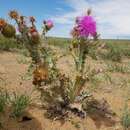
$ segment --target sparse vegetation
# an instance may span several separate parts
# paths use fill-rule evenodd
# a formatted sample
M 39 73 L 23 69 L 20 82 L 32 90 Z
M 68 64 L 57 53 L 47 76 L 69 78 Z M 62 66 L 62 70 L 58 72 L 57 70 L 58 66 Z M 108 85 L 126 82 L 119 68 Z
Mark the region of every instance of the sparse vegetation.
M 107 64 L 108 68 L 108 71 L 113 72 L 127 73 L 130 73 L 130 67 L 129 66 L 116 63 L 111 63 L 113 64 Z
M 29 95 L 25 94 L 20 95 L 15 93 L 12 94 L 4 90 L 2 90 L 4 91 L 0 90 L 0 112 L 1 114 L 5 112 L 6 112 L 7 107 L 8 108 L 11 108 L 13 112 L 12 111 L 12 115 L 15 117 L 18 117 L 22 115 L 23 111 L 24 112 L 31 102 L 31 97 Z
M 30 98 L 31 97 L 25 94 L 19 95 L 18 95 L 14 93 L 14 94 L 11 100 L 11 104 L 13 111 L 12 115 L 15 117 L 18 117 L 22 115 L 22 114 L 27 108 L 31 102 Z
M 124 130 L 129 130 L 130 126 L 130 110 L 127 104 L 126 104 L 124 108 L 121 120 L 121 122 L 124 128 Z
M 7 38 L 3 37 L 0 33 L 0 52 L 1 50 L 6 51 L 14 51 L 15 50 L 16 51 L 21 49 L 24 48 L 22 44 L 18 44 L 16 39 L 12 38 L 8 39 L 10 38 Z
M 8 102 L 9 96 L 7 92 L 5 91 L 0 90 L 0 113 L 4 112 L 5 108 L 6 109 Z
M 122 57 L 122 52 L 121 47 L 116 45 L 117 44 L 113 44 L 111 41 L 108 45 L 107 43 L 106 46 L 108 50 L 108 51 L 105 56 L 106 56 L 106 59 L 109 59 L 113 61 L 117 61 L 120 62 Z
M 9 80 L 7 85 L 5 84 L 6 87 L 13 85 L 19 87 L 21 92 L 24 87 L 24 82 L 27 82 L 26 86 L 35 87 L 37 99 L 40 103 L 40 108 L 46 110 L 44 114 L 50 119 L 55 120 L 60 120 L 67 121 L 65 120 L 76 116 L 81 117 L 78 119 L 83 119 L 89 116 L 94 122 L 101 120 L 99 125 L 106 121 L 111 123 L 114 127 L 113 119 L 116 114 L 111 109 L 112 104 L 114 96 L 117 98 L 122 98 L 123 93 L 121 91 L 127 91 L 127 87 L 129 86 L 130 82 L 129 75 L 130 77 L 130 66 L 128 62 L 128 58 L 130 57 L 130 41 L 124 40 L 100 40 L 97 32 L 96 31 L 96 22 L 90 20 L 93 27 L 93 31 L 89 31 L 89 35 L 86 26 L 82 26 L 85 31 L 80 30 L 79 26 L 83 25 L 85 23 L 78 24 L 78 22 L 75 23 L 75 26 L 72 31 L 73 39 L 66 38 L 62 38 L 46 37 L 46 33 L 53 27 L 53 23 L 50 19 L 43 22 L 43 27 L 42 34 L 39 33 L 35 25 L 35 18 L 31 16 L 29 19 L 30 23 L 26 22 L 27 19 L 20 15 L 17 11 L 13 10 L 14 11 L 10 11 L 9 15 L 16 23 L 19 29 L 19 35 L 15 37 L 15 32 L 14 27 L 5 21 L 7 25 L 5 29 L 5 25 L 0 26 L 0 51 L 8 53 L 7 51 L 20 52 L 22 56 L 15 56 L 16 63 L 11 64 L 10 68 L 6 70 L 7 69 L 1 67 L 4 71 L 7 78 L 8 76 L 15 64 L 18 64 L 19 69 L 14 71 L 12 78 L 16 74 L 21 77 L 15 81 L 11 78 Z M 0 91 L 0 114 L 4 114 L 4 110 L 8 107 L 12 109 L 10 117 L 21 117 L 22 115 L 27 109 L 32 101 L 30 96 L 26 94 L 15 94 L 11 95 L 4 91 Z M 121 122 L 125 130 L 129 130 L 130 126 L 130 114 L 128 106 L 125 106 L 124 110 L 122 115 Z M 75 126 L 75 128 L 80 129 L 81 127 L 80 121 L 71 121 L 71 124 Z M 23 74 L 22 72 L 18 73 L 18 71 L 23 67 L 26 68 L 27 72 Z M 116 91 L 120 91 L 119 95 L 111 95 Z M 0 77 L 0 83 L 3 82 L 6 78 Z M 8 64 L 2 56 L 4 64 Z M 88 16 L 90 15 L 91 11 L 88 9 Z M 0 118 L 0 128 L 2 124 L 3 125 Z M 103 99 L 98 99 L 100 95 Z M 87 21 L 86 16 L 83 20 Z M 14 85 L 13 81 L 14 82 L 19 82 Z M 41 110 L 37 107 L 38 111 Z M 99 123 L 95 123 L 96 126 Z M 9 61 L 12 59 L 13 55 Z M 31 85 L 31 80 L 33 80 Z M 5 66 L 6 68 L 9 66 Z M 108 103 L 110 100 L 110 104 Z M 112 98 L 108 97 L 111 96 Z
M 106 51 L 102 53 L 103 52 L 99 52 L 101 53 L 101 57 L 107 60 L 113 60 L 111 61 L 121 62 L 122 58 L 126 57 L 130 57 L 129 56 L 130 49 L 129 40 L 123 40 L 125 41 L 121 40 L 109 40 L 107 41 L 106 39 L 106 46 L 105 47 Z

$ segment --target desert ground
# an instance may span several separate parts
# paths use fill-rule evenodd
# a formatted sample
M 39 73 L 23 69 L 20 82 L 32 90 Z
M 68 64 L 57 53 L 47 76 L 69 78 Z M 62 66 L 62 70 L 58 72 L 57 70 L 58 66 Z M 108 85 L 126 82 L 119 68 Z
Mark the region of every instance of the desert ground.
M 31 62 L 31 58 L 20 52 L 14 51 L 16 49 L 10 51 L 0 50 L 0 88 L 6 90 L 10 93 L 15 92 L 19 94 L 25 94 L 31 95 L 32 101 L 30 105 L 25 111 L 20 118 L 12 118 L 10 115 L 10 108 L 7 108 L 4 113 L 0 113 L 0 118 L 1 126 L 0 130 L 122 130 L 124 129 L 121 124 L 121 120 L 124 110 L 125 105 L 127 100 L 128 107 L 130 107 L 130 62 L 129 57 L 123 57 L 121 61 L 122 62 L 118 62 L 105 59 L 97 59 L 99 60 L 94 59 L 90 56 L 87 57 L 86 62 L 90 69 L 100 69 L 101 71 L 94 77 L 86 83 L 85 88 L 88 92 L 92 93 L 96 99 L 100 99 L 104 98 L 109 104 L 112 110 L 115 114 L 114 118 L 104 117 L 97 113 L 90 114 L 89 113 L 85 119 L 81 119 L 73 115 L 65 121 L 57 121 L 51 120 L 46 118 L 44 109 L 37 104 L 40 103 L 39 94 L 32 84 L 32 77 L 26 74 L 29 66 Z M 73 66 L 74 68 L 72 57 L 66 56 L 58 60 L 57 64 L 61 71 L 67 75 L 73 75 L 73 73 L 69 73 L 74 71 Z M 58 54 L 65 53 L 66 50 L 60 45 L 55 46 L 51 45 L 53 49 L 55 49 Z M 23 121 L 23 118 L 25 116 L 27 116 L 31 119 Z M 116 67 L 114 67 L 115 65 L 116 63 Z

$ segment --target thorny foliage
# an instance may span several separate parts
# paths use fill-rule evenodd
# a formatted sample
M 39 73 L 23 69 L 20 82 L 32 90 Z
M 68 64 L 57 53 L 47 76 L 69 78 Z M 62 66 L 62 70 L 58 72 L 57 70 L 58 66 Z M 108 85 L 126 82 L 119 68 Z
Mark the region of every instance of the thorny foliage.
M 72 45 L 70 45 L 70 53 L 74 59 L 76 75 L 73 81 L 70 77 L 66 77 L 66 75 L 61 73 L 59 68 L 57 66 L 56 62 L 58 59 L 50 48 L 46 45 L 41 43 L 41 37 L 36 28 L 35 23 L 36 21 L 34 17 L 29 18 L 30 23 L 28 26 L 27 21 L 26 22 L 27 17 L 19 15 L 18 11 L 12 10 L 14 11 L 10 11 L 9 16 L 17 23 L 20 34 L 20 37 L 18 37 L 22 43 L 24 43 L 26 47 L 30 53 L 30 55 L 32 58 L 32 62 L 34 66 L 33 79 L 33 83 L 40 92 L 41 94 L 41 99 L 45 107 L 49 113 L 49 117 L 56 118 L 58 117 L 61 118 L 68 116 L 68 112 L 72 112 L 74 114 L 83 118 L 86 116 L 85 111 L 92 107 L 97 108 L 95 109 L 100 109 L 105 112 L 107 111 L 106 103 L 101 104 L 94 99 L 90 98 L 88 103 L 88 99 L 90 96 L 87 92 L 83 91 L 83 89 L 88 78 L 86 75 L 85 66 L 87 56 L 89 47 L 96 46 L 94 47 L 99 47 L 98 42 L 98 36 L 99 36 L 96 31 L 95 28 L 95 23 L 91 17 L 92 16 L 85 16 L 85 21 L 89 18 L 91 18 L 93 23 L 92 26 L 94 26 L 94 30 L 91 30 L 91 26 L 89 31 L 94 31 L 93 39 L 89 39 L 89 37 L 79 37 L 79 35 L 75 35 L 72 41 Z M 43 32 L 44 38 L 46 34 L 53 26 L 53 25 L 52 21 L 48 20 L 43 22 Z M 0 19 L 0 30 L 4 30 L 6 23 L 3 19 Z M 7 36 L 5 32 L 11 32 L 14 36 L 14 31 L 12 27 L 10 27 L 10 30 L 12 29 L 12 32 L 6 29 L 3 34 L 3 35 Z M 89 34 L 87 28 L 85 28 L 85 33 Z M 83 27 L 84 22 L 80 22 L 82 23 L 82 30 L 84 26 Z M 94 101 L 95 106 L 91 105 Z M 86 106 L 83 107 L 83 104 L 86 104 Z M 90 15 L 90 13 L 88 10 L 88 15 Z M 81 28 L 80 31 L 82 31 Z

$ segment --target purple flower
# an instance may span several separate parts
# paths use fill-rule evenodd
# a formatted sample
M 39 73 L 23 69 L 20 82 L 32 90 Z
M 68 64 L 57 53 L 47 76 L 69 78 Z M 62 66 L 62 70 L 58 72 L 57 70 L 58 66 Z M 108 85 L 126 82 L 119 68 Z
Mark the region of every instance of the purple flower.
M 53 21 L 49 20 L 45 21 L 43 21 L 43 23 L 45 26 L 47 30 L 49 30 L 54 26 Z
M 48 28 L 52 28 L 54 26 L 52 21 L 51 20 L 47 20 L 49 21 L 46 21 L 46 23 L 48 27 Z
M 46 26 L 49 28 L 47 29 L 51 29 L 54 25 L 52 21 L 51 20 L 47 20 L 49 21 L 46 21 Z
M 92 16 L 84 16 L 77 24 L 79 29 L 79 33 L 81 37 L 88 37 L 89 35 L 94 37 L 96 34 L 96 23 Z

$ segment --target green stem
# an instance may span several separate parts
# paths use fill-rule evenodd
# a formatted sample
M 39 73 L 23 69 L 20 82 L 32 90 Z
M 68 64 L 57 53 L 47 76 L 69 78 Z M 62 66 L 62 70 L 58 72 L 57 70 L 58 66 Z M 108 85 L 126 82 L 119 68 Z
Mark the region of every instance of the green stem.
M 86 81 L 86 79 L 85 79 L 81 76 L 76 76 L 75 84 L 72 92 L 72 97 L 70 102 L 74 102 L 76 97 L 79 95 Z

